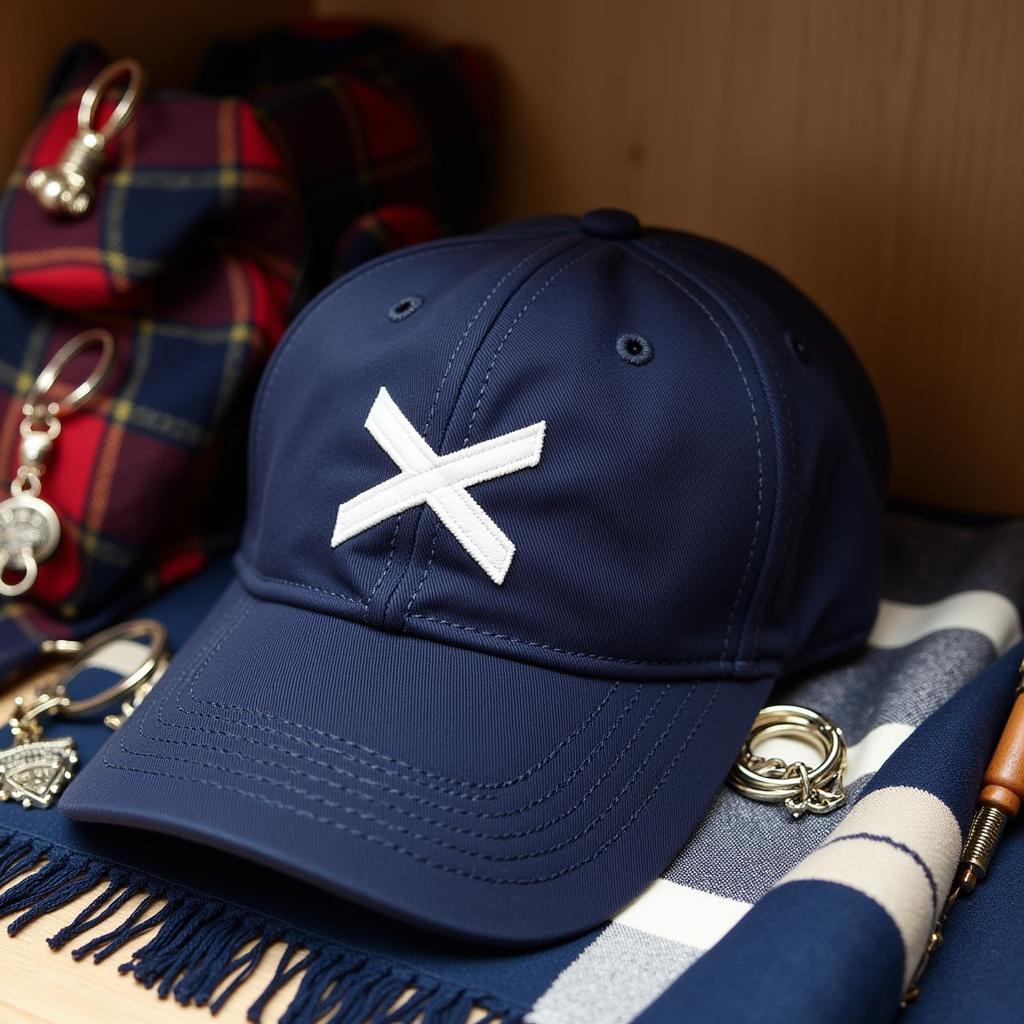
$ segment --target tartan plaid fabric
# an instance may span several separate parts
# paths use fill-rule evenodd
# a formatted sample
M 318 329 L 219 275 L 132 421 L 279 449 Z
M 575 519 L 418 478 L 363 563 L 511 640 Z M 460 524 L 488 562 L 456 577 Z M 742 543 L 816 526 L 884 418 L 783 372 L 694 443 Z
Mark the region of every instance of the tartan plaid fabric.
M 437 49 L 412 45 L 398 32 L 345 19 L 323 19 L 299 24 L 291 29 L 266 32 L 245 43 L 220 42 L 212 48 L 200 76 L 200 90 L 215 95 L 248 94 L 270 136 L 289 157 L 311 232 L 309 261 L 302 291 L 304 299 L 346 268 L 346 252 L 335 247 L 350 222 L 364 211 L 403 205 L 430 212 L 437 221 L 434 232 L 473 228 L 485 179 L 494 101 L 486 66 L 476 52 L 464 47 Z M 324 134 L 321 126 L 341 119 L 343 130 Z
M 402 90 L 418 81 L 403 70 L 381 89 L 349 67 L 309 83 L 294 66 L 285 83 L 236 77 L 235 95 L 152 94 L 142 101 L 129 127 L 113 142 L 92 213 L 78 220 L 53 219 L 22 186 L 29 170 L 55 161 L 73 132 L 82 88 L 107 60 L 89 46 L 77 48 L 61 62 L 48 111 L 24 149 L 0 199 L 0 467 L 12 476 L 17 466 L 18 426 L 23 398 L 39 370 L 65 340 L 88 327 L 107 326 L 119 342 L 114 368 L 95 399 L 67 419 L 43 481 L 43 495 L 60 516 L 63 538 L 55 554 L 42 564 L 30 600 L 0 602 L 0 675 L 31 659 L 43 637 L 87 635 L 128 611 L 143 598 L 204 566 L 212 553 L 232 543 L 242 519 L 247 410 L 260 371 L 285 326 L 301 278 L 306 288 L 383 251 L 435 237 L 454 209 L 442 199 L 432 142 L 443 133 Z M 279 46 L 313 40 L 335 67 L 354 55 L 379 77 L 388 61 L 403 69 L 419 60 L 390 33 L 366 27 L 317 36 L 305 26 L 300 33 L 275 34 Z M 448 75 L 463 91 L 476 87 L 449 66 Z M 89 368 L 71 365 L 68 379 L 81 379 Z M 484 121 L 473 121 L 481 152 Z M 231 78 L 221 78 L 220 89 L 230 93 Z M 239 95 L 255 88 L 256 100 Z
M 17 465 L 19 406 L 38 371 L 64 341 L 85 327 L 104 326 L 118 339 L 115 365 L 98 398 L 67 418 L 43 481 L 43 497 L 57 510 L 64 538 L 53 556 L 42 564 L 30 601 L 7 601 L 0 610 L 0 669 L 27 658 L 43 636 L 83 633 L 159 587 L 201 568 L 211 551 L 229 541 L 241 513 L 238 464 L 242 451 L 241 424 L 258 370 L 281 334 L 302 254 L 296 197 L 287 169 L 248 104 L 238 99 L 156 95 L 140 105 L 132 122 L 116 141 L 91 214 L 78 220 L 56 219 L 44 212 L 22 185 L 28 170 L 55 161 L 73 131 L 81 89 L 73 88 L 58 97 L 21 155 L 0 202 L 0 316 L 0 466 L 12 476 Z M 81 379 L 85 371 L 71 365 L 68 379 Z

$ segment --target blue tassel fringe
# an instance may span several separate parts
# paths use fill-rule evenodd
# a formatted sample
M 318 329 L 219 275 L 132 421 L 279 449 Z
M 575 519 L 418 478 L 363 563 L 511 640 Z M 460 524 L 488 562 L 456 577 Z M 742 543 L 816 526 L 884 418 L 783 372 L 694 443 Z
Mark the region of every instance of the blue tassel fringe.
M 275 920 L 159 883 L 143 874 L 102 863 L 14 832 L 0 837 L 0 918 L 13 917 L 6 930 L 12 936 L 32 922 L 68 904 L 106 882 L 92 901 L 69 923 L 46 941 L 54 951 L 89 936 L 70 953 L 74 959 L 101 962 L 143 937 L 148 939 L 118 968 L 164 998 L 170 996 L 183 1005 L 207 1006 L 214 1015 L 249 979 L 274 945 L 283 943 L 273 975 L 247 1011 L 247 1020 L 258 1024 L 269 1001 L 299 974 L 299 987 L 280 1020 L 282 1024 L 465 1024 L 473 1007 L 484 1013 L 478 1024 L 516 1024 L 522 1013 L 483 993 L 470 992 L 403 964 L 324 941 L 321 937 L 301 933 Z M 142 899 L 128 917 L 105 931 L 102 927 L 139 895 Z

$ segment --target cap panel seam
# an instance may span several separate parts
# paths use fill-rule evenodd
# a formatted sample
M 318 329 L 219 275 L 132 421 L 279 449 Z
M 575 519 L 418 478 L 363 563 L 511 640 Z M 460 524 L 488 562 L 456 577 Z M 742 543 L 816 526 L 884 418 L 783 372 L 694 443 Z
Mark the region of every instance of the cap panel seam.
M 509 270 L 494 284 L 467 323 L 465 328 L 452 350 L 438 383 L 422 434 L 426 436 L 434 417 L 442 390 L 456 358 L 471 330 L 485 308 L 501 286 L 526 263 L 544 253 L 564 237 L 560 234 L 550 239 L 539 249 L 526 255 Z M 391 533 L 388 553 L 385 563 L 366 600 L 365 605 L 364 621 L 368 620 L 369 610 L 373 598 L 386 577 L 393 562 L 397 546 L 397 538 L 403 515 L 399 514 Z M 417 513 L 417 519 L 424 513 L 421 508 Z
M 440 398 L 441 392 L 453 366 L 455 359 L 466 340 L 473 326 L 486 306 L 500 287 L 529 261 L 539 257 L 565 237 L 559 235 L 537 250 L 524 257 L 502 276 L 492 287 L 468 322 L 452 351 L 436 388 L 429 413 L 422 432 L 424 437 L 431 426 Z M 443 435 L 439 442 L 439 448 L 444 439 Z
M 426 621 L 460 630 L 474 633 L 574 657 L 580 657 L 605 662 L 629 665 L 644 665 L 661 666 L 684 665 L 689 666 L 722 664 L 712 659 L 674 659 L 670 660 L 632 659 L 566 649 L 550 644 L 517 637 L 419 613 L 413 613 L 408 617 Z M 750 667 L 755 663 L 735 661 L 731 663 L 735 667 Z
M 785 466 L 782 459 L 778 458 L 778 479 L 788 476 L 787 487 L 789 494 L 779 555 L 780 568 L 785 566 L 790 543 L 797 499 L 797 486 L 796 467 L 798 463 L 796 438 L 793 423 L 791 404 L 773 348 L 764 333 L 750 315 L 746 307 L 724 283 L 720 274 L 714 271 L 702 270 L 703 274 L 711 281 L 715 289 L 723 294 L 732 305 L 732 312 L 741 315 L 753 333 L 761 342 L 761 348 L 757 350 L 748 347 L 761 383 L 762 392 L 768 397 L 767 387 L 757 360 L 757 351 L 764 351 L 771 374 L 779 390 L 787 431 L 791 464 L 789 473 L 785 473 Z M 760 641 L 764 619 L 763 615 L 757 622 L 749 659 L 756 662 L 760 649 Z M 658 254 L 659 258 L 668 259 L 675 256 L 673 251 L 653 241 L 644 249 Z M 764 575 L 763 569 L 758 584 L 752 592 L 751 601 L 760 588 L 760 582 Z M 687 262 L 687 276 L 694 276 L 699 272 L 690 269 Z M 693 260 L 693 255 L 688 253 L 684 260 Z
M 797 443 L 793 423 L 791 405 L 773 348 L 746 308 L 715 275 L 712 275 L 718 288 L 729 298 L 735 308 L 744 318 L 752 330 L 762 342 L 772 374 L 780 391 L 787 429 L 791 463 L 788 486 L 790 494 L 779 559 L 780 570 L 786 565 L 792 533 L 797 497 L 797 485 L 796 468 L 798 464 Z M 759 619 L 756 628 L 750 657 L 756 661 L 760 647 L 760 642 L 764 618 L 763 614 Z M 780 476 L 784 467 L 780 463 Z
M 592 250 L 588 247 L 575 258 L 564 264 L 537 289 L 523 306 L 498 343 L 489 363 L 474 406 L 462 445 L 468 444 L 485 393 L 494 368 L 503 348 L 516 326 L 536 299 L 552 285 L 556 279 L 583 260 Z M 440 533 L 440 522 L 434 524 L 427 562 L 402 615 L 403 631 L 409 619 L 413 605 L 431 573 L 435 558 L 437 541 Z M 453 405 L 452 413 L 444 432 L 446 436 L 459 403 Z
M 473 325 L 497 289 L 524 265 L 532 260 L 539 262 L 539 266 L 526 275 L 528 280 L 552 259 L 578 245 L 579 241 L 571 238 L 567 241 L 564 231 L 538 249 L 531 252 L 505 274 L 483 301 L 457 343 L 437 389 L 438 396 L 450 372 L 451 365 L 468 336 Z M 416 553 L 417 541 L 426 510 L 423 506 L 416 510 L 411 536 L 409 540 L 409 555 L 401 573 L 391 586 L 391 590 L 379 614 L 380 619 L 386 624 L 389 610 L 409 571 Z M 461 392 L 465 378 L 475 361 L 477 353 L 473 353 L 464 372 L 463 381 L 459 383 L 449 416 L 440 434 L 437 449 L 438 453 L 442 453 L 450 422 L 460 404 Z M 548 255 L 549 251 L 557 246 L 562 246 L 554 255 Z M 505 301 L 511 301 L 521 283 Z M 493 316 L 491 325 L 500 313 L 503 305 Z M 434 530 L 435 538 L 440 525 L 435 521 Z M 486 337 L 490 327 L 481 336 L 481 344 Z M 433 406 L 429 417 L 431 421 L 436 410 Z
M 330 286 L 308 305 L 292 325 L 286 337 L 277 348 L 270 368 L 261 383 L 254 404 L 249 459 L 250 476 L 247 499 L 247 519 L 254 520 L 258 517 L 257 492 L 261 485 L 265 466 L 264 447 L 265 417 L 271 394 L 278 374 L 285 361 L 294 350 L 296 341 L 305 333 L 313 316 L 326 301 L 344 292 L 349 286 L 401 263 L 434 255 L 439 252 L 447 252 L 498 246 L 508 240 L 481 236 L 472 240 L 434 245 L 398 254 L 370 264 L 343 277 Z M 334 594 L 367 607 L 370 600 L 350 595 Z M 254 556 L 257 546 L 257 540 L 253 537 L 251 544 Z M 389 558 L 393 558 L 393 548 L 389 553 Z M 260 530 L 263 524 L 260 518 Z
M 707 307 L 694 293 L 665 269 L 659 256 L 651 252 L 651 258 L 646 258 L 630 245 L 620 245 L 619 248 L 638 262 L 652 270 L 684 294 L 701 309 L 725 343 L 736 366 L 750 405 L 754 432 L 757 463 L 757 504 L 753 534 L 746 562 L 727 622 L 719 661 L 723 667 L 727 664 L 727 655 L 736 617 L 753 563 L 760 534 L 764 508 L 764 464 L 760 424 L 752 390 L 734 346 L 721 326 Z M 758 584 L 764 571 L 763 564 L 758 576 Z M 756 583 L 751 593 L 758 588 Z

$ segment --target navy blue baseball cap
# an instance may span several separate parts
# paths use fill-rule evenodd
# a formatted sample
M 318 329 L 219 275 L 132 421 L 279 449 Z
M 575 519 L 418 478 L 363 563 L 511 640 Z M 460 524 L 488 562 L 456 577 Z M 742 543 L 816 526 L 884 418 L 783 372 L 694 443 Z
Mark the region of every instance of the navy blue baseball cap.
M 140 709 L 71 784 L 59 807 L 74 819 L 154 829 L 235 852 L 417 925 L 464 938 L 514 944 L 558 940 L 605 921 L 657 877 L 694 830 L 778 675 L 858 649 L 876 616 L 887 449 L 880 410 L 866 376 L 837 330 L 811 302 L 770 268 L 730 248 L 692 235 L 642 228 L 630 214 L 603 209 L 580 218 L 548 217 L 402 251 L 361 267 L 322 293 L 295 322 L 263 378 L 252 421 L 248 520 L 232 584 Z

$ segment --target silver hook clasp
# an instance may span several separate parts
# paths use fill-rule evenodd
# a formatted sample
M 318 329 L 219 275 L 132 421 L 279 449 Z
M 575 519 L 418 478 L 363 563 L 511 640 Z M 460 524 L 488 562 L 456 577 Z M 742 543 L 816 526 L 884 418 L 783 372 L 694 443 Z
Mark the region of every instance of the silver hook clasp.
M 80 407 L 102 384 L 111 369 L 115 352 L 115 339 L 107 329 L 93 328 L 82 332 L 70 339 L 56 352 L 39 373 L 25 396 L 22 415 L 42 420 L 47 416 L 58 418 L 66 416 Z M 100 349 L 95 367 L 85 380 L 76 386 L 61 400 L 51 400 L 49 394 L 67 365 L 78 355 L 94 345 Z
M 83 93 L 78 112 L 78 133 L 67 145 L 58 162 L 50 166 L 37 169 L 28 176 L 25 187 L 36 197 L 42 207 L 50 212 L 76 217 L 84 216 L 91 208 L 95 195 L 95 185 L 103 164 L 107 142 L 120 132 L 131 119 L 143 89 L 144 74 L 139 63 L 133 59 L 126 58 L 111 63 L 100 72 Z M 128 80 L 120 100 L 107 122 L 99 129 L 94 122 L 100 99 L 117 80 L 126 76 Z

